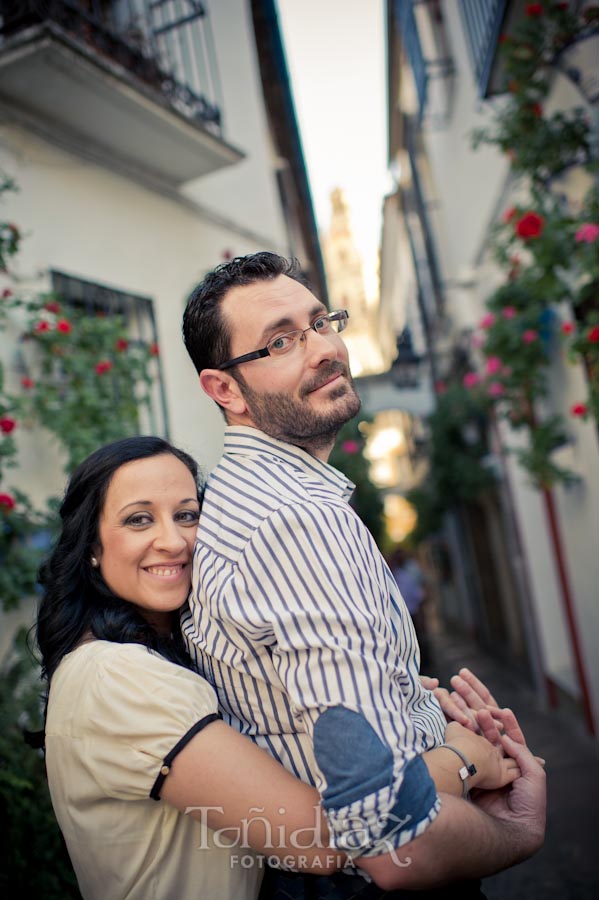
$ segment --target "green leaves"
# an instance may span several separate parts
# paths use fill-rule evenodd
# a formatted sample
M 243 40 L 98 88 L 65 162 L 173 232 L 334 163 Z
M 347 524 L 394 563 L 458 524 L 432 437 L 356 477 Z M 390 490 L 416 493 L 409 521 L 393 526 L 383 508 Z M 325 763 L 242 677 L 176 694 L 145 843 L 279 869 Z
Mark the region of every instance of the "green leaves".
M 594 417 L 599 423 L 599 328 L 599 277 L 599 161 L 591 155 L 591 127 L 587 111 L 581 107 L 547 114 L 544 104 L 557 68 L 563 65 L 562 53 L 569 52 L 576 42 L 594 35 L 599 19 L 597 8 L 588 7 L 578 16 L 566 3 L 528 4 L 519 25 L 501 39 L 506 92 L 504 102 L 495 109 L 491 126 L 472 135 L 474 146 L 484 142 L 498 146 L 509 158 L 513 172 L 526 178 L 530 192 L 527 204 L 509 209 L 491 232 L 490 248 L 499 266 L 505 270 L 505 282 L 487 299 L 488 314 L 478 339 L 485 370 L 495 369 L 495 410 L 515 428 L 527 428 L 529 446 L 516 452 L 520 463 L 538 488 L 572 480 L 572 474 L 555 464 L 552 454 L 566 438 L 567 426 L 560 416 L 541 417 L 536 409 L 548 392 L 548 367 L 560 347 L 559 337 L 566 342 L 570 362 L 585 367 L 589 395 L 579 398 L 569 410 L 573 420 Z M 570 200 L 562 185 L 555 184 L 554 177 L 575 168 L 593 185 L 582 202 Z M 477 372 L 468 373 L 468 382 L 475 393 L 490 387 Z M 560 322 L 565 303 L 570 303 L 574 313 L 572 321 Z
M 437 407 L 429 418 L 430 440 L 430 475 L 424 483 L 407 494 L 407 498 L 417 510 L 418 522 L 412 538 L 418 542 L 439 529 L 447 511 L 463 502 L 469 502 L 479 496 L 495 482 L 493 472 L 484 464 L 489 451 L 486 442 L 486 416 L 491 405 L 483 392 L 467 390 L 457 385 L 452 385 L 438 397 Z
M 57 520 L 56 505 L 49 501 L 46 511 L 35 510 L 28 497 L 13 487 L 7 479 L 7 471 L 19 465 L 17 436 L 20 431 L 41 428 L 52 437 L 63 452 L 67 475 L 85 457 L 103 443 L 140 432 L 140 416 L 149 405 L 150 392 L 157 373 L 156 345 L 129 340 L 124 320 L 117 316 L 90 313 L 64 303 L 61 297 L 51 294 L 34 294 L 21 292 L 12 284 L 0 290 L 0 332 L 10 329 L 11 334 L 21 331 L 20 356 L 25 368 L 18 387 L 9 392 L 4 370 L 0 361 L 0 602 L 5 609 L 17 608 L 23 598 L 34 594 L 38 565 Z M 0 222 L 0 267 L 17 254 L 21 231 L 11 224 Z M 0 198 L 5 190 L 15 190 L 14 183 L 0 173 Z

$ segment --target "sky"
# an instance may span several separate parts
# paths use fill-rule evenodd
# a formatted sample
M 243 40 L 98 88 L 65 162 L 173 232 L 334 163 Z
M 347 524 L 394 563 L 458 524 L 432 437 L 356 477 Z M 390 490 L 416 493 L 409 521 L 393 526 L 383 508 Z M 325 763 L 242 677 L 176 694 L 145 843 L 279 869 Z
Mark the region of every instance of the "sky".
M 377 292 L 377 258 L 380 239 L 382 202 L 389 185 L 386 161 L 386 104 L 383 0 L 277 0 L 279 15 L 317 223 L 321 231 L 327 231 L 330 218 L 330 193 L 336 186 L 344 189 L 349 206 L 354 236 L 363 261 L 367 297 L 373 298 Z

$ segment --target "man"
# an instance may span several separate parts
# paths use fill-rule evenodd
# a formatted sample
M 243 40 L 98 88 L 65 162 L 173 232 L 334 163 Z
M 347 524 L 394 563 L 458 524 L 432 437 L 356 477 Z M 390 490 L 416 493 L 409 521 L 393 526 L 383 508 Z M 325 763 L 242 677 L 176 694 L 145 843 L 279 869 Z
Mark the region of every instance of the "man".
M 194 560 L 193 591 L 181 625 L 196 665 L 216 687 L 225 719 L 274 755 L 295 775 L 318 786 L 334 841 L 386 886 L 421 885 L 491 872 L 524 858 L 542 829 L 538 817 L 523 834 L 461 801 L 444 800 L 443 810 L 421 754 L 443 743 L 446 721 L 435 698 L 419 681 L 418 649 L 411 621 L 393 578 L 371 536 L 347 503 L 354 485 L 326 463 L 340 427 L 359 412 L 360 403 L 350 375 L 347 351 L 339 334 L 347 325 L 346 311 L 330 312 L 304 285 L 294 264 L 272 253 L 259 253 L 233 260 L 208 274 L 190 297 L 184 316 L 184 339 L 205 391 L 222 409 L 226 418 L 225 453 L 207 483 Z M 418 863 L 396 883 L 397 865 L 381 876 L 385 852 L 406 844 Z M 456 834 L 463 850 L 483 835 L 484 850 L 462 863 L 446 840 Z M 540 809 L 539 773 L 532 771 L 528 791 Z M 436 875 L 427 882 L 426 867 Z

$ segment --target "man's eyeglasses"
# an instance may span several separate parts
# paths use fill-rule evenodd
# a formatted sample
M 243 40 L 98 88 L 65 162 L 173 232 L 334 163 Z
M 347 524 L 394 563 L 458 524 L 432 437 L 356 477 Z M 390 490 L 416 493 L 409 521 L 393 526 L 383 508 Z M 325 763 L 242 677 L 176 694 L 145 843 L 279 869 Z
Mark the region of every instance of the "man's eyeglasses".
M 338 310 L 319 317 L 305 329 L 294 330 L 280 335 L 274 338 L 263 348 L 232 359 L 218 366 L 218 370 L 224 370 L 239 364 L 268 356 L 279 357 L 287 354 L 297 346 L 305 344 L 307 331 L 312 330 L 318 334 L 326 335 L 333 332 L 340 333 L 346 328 L 349 316 L 348 310 Z

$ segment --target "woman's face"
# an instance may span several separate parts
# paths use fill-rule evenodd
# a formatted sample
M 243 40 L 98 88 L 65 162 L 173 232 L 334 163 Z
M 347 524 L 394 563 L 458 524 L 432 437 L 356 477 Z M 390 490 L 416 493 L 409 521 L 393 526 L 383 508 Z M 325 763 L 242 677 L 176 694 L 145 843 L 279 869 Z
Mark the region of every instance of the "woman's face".
M 99 523 L 100 546 L 94 551 L 104 580 L 116 595 L 134 604 L 158 627 L 170 623 L 171 613 L 183 604 L 189 591 L 191 580 L 191 563 L 199 511 L 196 485 L 192 474 L 179 459 L 169 453 L 127 463 L 116 471 L 109 485 Z

